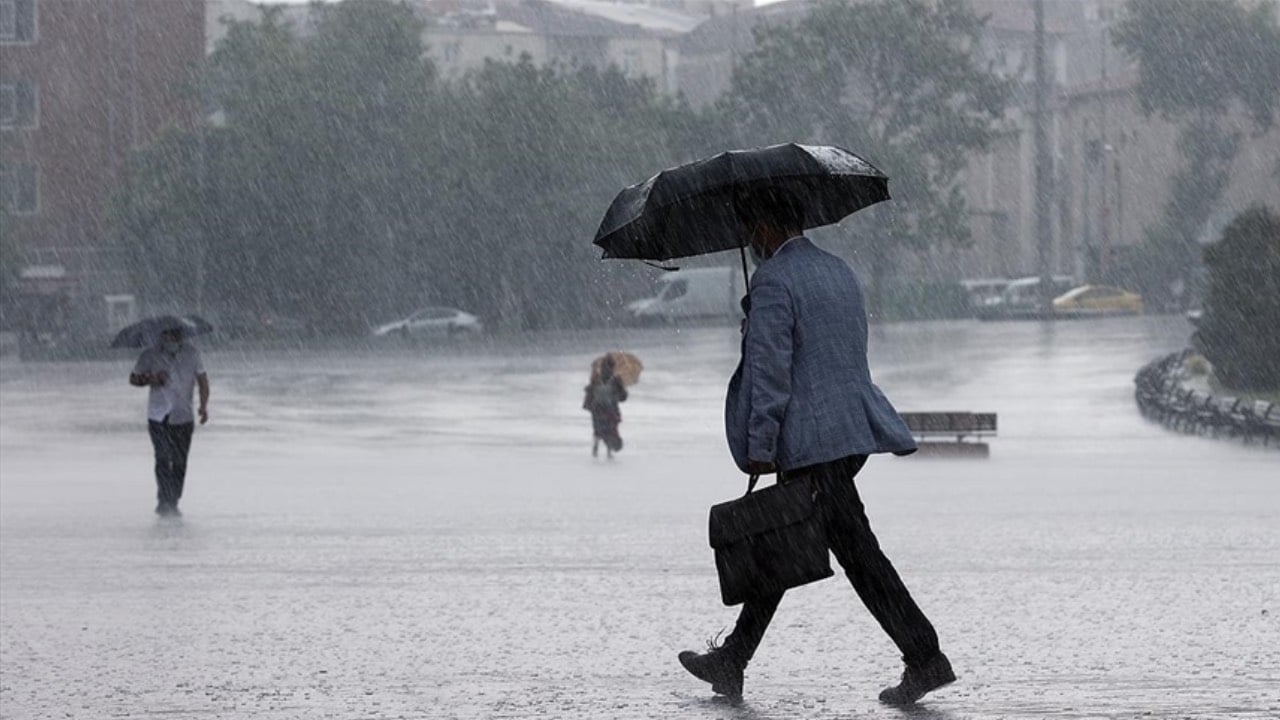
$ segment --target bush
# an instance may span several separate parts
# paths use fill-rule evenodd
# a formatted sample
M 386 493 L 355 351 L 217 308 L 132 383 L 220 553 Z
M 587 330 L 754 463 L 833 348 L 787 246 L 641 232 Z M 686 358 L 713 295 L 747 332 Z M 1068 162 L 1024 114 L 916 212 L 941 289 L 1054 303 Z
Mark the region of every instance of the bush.
M 1265 207 L 1254 207 L 1238 215 L 1224 231 L 1221 239 L 1204 250 L 1204 258 L 1209 274 L 1209 286 L 1197 341 L 1200 349 L 1213 365 L 1216 377 L 1225 386 L 1236 390 L 1265 391 L 1280 389 L 1280 217 Z

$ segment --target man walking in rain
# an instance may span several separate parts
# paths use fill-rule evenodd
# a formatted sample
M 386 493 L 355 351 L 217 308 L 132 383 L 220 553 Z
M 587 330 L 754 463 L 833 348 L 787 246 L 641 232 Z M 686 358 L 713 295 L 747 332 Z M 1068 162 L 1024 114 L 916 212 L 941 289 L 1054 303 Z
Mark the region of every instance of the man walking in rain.
M 208 420 L 209 381 L 198 350 L 185 339 L 181 326 L 162 331 L 159 343 L 141 354 L 129 378 L 130 384 L 137 387 L 149 387 L 148 416 L 149 431 L 154 450 L 158 502 L 155 512 L 162 516 L 179 516 L 178 504 L 183 492 L 188 454 L 193 433 L 195 417 L 192 401 L 194 386 L 199 386 L 199 420 L 203 426 Z
M 734 204 L 759 266 L 750 283 L 740 365 L 730 382 L 726 404 L 726 434 L 735 463 L 750 475 L 778 473 L 780 482 L 809 482 L 814 490 L 817 510 L 825 516 L 828 545 L 863 602 L 901 651 L 906 668 L 898 685 L 883 690 L 879 700 L 890 705 L 908 705 L 956 679 L 931 624 L 917 606 L 873 534 L 853 479 L 873 453 L 911 454 L 917 447 L 903 420 L 870 379 L 867 358 L 867 320 L 858 279 L 846 262 L 817 248 L 802 235 L 803 211 L 795 198 L 767 189 L 742 197 Z M 681 652 L 678 659 L 691 674 L 711 684 L 714 692 L 740 698 L 744 672 L 782 599 L 781 593 L 746 600 L 733 631 L 719 647 L 712 645 L 707 653 Z

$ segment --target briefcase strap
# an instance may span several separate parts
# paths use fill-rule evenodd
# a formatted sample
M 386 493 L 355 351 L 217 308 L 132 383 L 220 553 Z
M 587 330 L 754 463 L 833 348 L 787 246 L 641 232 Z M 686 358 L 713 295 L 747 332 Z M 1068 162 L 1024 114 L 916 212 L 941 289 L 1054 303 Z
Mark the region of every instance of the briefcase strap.
M 794 474 L 790 472 L 777 471 L 777 484 L 785 484 L 794 480 L 800 479 L 806 476 L 805 474 Z M 760 478 L 760 474 L 754 474 L 749 476 L 748 485 L 746 494 L 748 495 L 753 492 Z

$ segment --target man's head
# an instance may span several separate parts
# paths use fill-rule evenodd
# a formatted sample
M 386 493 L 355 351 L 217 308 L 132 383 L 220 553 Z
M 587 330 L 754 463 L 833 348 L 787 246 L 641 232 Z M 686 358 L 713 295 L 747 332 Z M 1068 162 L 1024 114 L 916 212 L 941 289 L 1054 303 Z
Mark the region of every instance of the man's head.
M 787 191 L 775 188 L 758 188 L 744 191 L 735 197 L 734 209 L 745 236 L 745 242 L 759 261 L 772 256 L 773 252 L 789 239 L 801 234 L 804 228 L 804 214 L 802 205 Z
M 175 351 L 182 345 L 185 335 L 184 330 L 180 327 L 165 329 L 160 335 L 161 345 L 163 348 L 171 352 Z

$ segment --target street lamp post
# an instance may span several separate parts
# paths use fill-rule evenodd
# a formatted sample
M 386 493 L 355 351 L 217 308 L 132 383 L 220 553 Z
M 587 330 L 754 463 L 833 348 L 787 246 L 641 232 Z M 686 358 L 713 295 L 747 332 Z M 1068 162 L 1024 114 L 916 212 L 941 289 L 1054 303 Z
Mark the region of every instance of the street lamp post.
M 1035 79 L 1034 106 L 1034 141 L 1035 151 L 1034 170 L 1035 192 L 1035 211 L 1040 283 L 1040 308 L 1044 317 L 1052 317 L 1052 231 L 1050 213 L 1052 159 L 1049 152 L 1047 133 L 1047 107 L 1048 81 L 1045 64 L 1045 15 L 1044 0 L 1036 0 L 1034 7 L 1035 17 L 1034 57 Z

